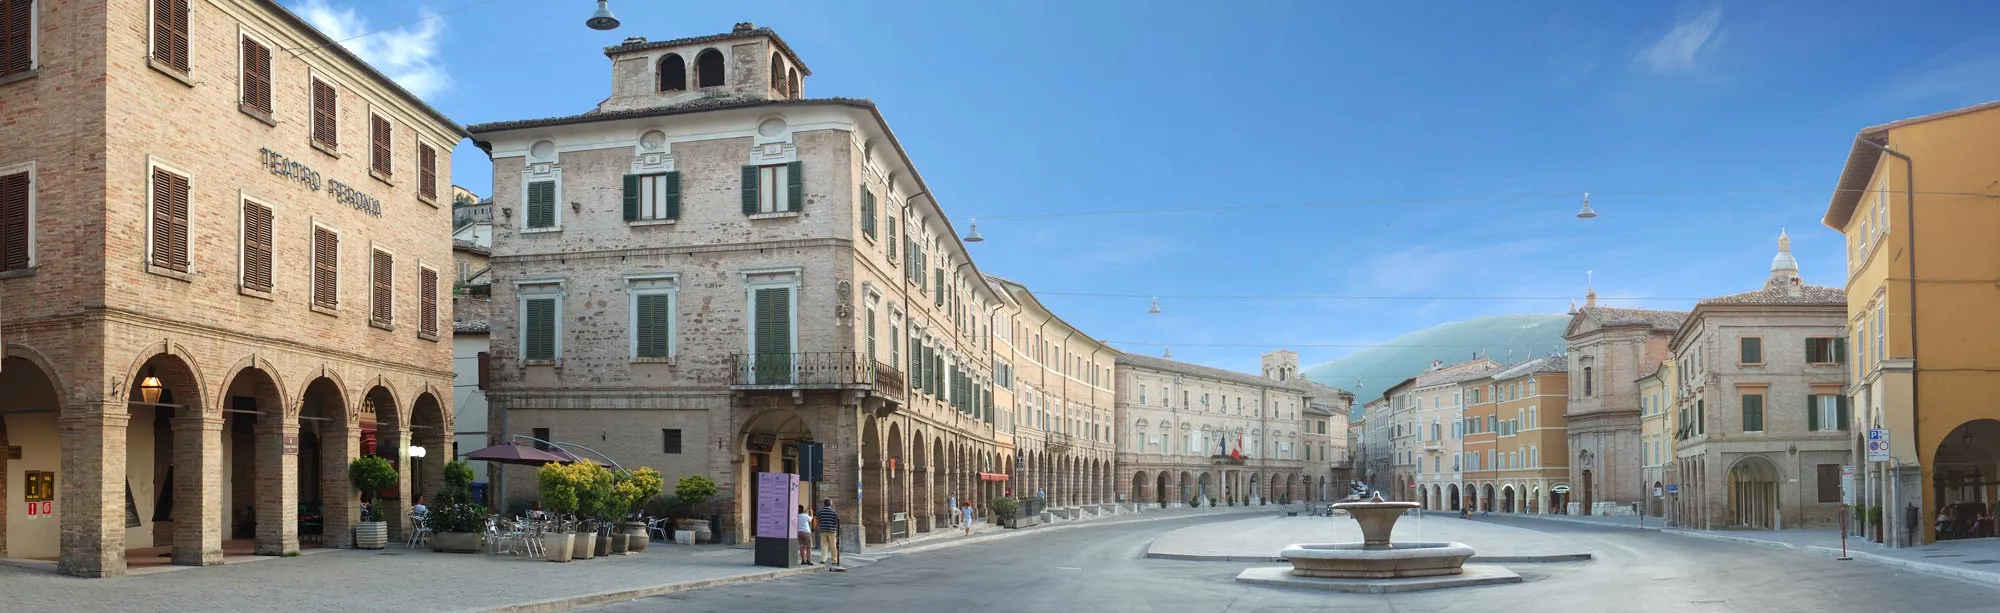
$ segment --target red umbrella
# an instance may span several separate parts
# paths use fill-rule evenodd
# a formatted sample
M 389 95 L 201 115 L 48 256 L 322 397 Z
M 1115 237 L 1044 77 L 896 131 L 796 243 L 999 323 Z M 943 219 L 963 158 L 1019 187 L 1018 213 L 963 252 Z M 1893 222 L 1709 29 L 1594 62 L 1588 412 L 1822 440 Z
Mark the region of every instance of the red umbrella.
M 481 449 L 465 454 L 464 459 L 523 465 L 538 466 L 550 463 L 568 463 L 576 460 L 565 451 L 560 455 L 518 443 L 510 442 Z

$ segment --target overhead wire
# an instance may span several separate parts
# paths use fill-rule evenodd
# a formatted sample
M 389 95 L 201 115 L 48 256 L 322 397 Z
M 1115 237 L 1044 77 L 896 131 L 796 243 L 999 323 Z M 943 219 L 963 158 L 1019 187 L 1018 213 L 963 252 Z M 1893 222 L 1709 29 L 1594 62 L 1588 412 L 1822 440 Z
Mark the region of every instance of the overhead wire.
M 353 35 L 343 39 L 335 40 L 330 44 L 337 45 L 368 36 L 397 29 L 435 19 L 451 14 L 500 1 L 501 0 L 480 0 L 389 26 L 379 28 Z M 316 46 L 283 49 L 293 53 L 294 57 L 324 48 L 330 45 L 314 45 Z
M 1018 219 L 1187 213 L 1229 211 L 1411 204 L 1427 204 L 1500 200 L 1519 200 L 1575 197 L 1583 192 L 1579 191 L 1401 198 L 1365 199 L 1320 202 L 1143 208 L 981 215 L 951 216 L 952 219 Z M 1634 196 L 1643 197 L 1757 195 L 1797 193 L 1828 193 L 1873 191 L 1865 189 L 1789 188 L 1767 189 L 1655 190 L 1590 191 L 1593 196 Z M 1948 196 L 1973 196 L 2000 199 L 2000 194 L 1969 192 L 1919 192 L 1920 195 Z

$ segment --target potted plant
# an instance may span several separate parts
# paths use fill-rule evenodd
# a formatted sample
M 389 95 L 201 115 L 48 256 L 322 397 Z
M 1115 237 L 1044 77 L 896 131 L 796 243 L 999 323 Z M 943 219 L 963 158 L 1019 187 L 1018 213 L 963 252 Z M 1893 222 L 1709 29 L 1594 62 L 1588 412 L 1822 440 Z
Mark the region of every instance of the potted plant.
M 586 487 L 591 464 L 586 460 L 567 465 L 551 463 L 537 469 L 537 480 L 540 493 L 550 512 L 563 516 L 572 516 L 578 509 L 580 491 Z M 565 531 L 564 522 L 558 522 L 557 527 L 543 533 L 541 537 L 546 559 L 553 562 L 569 562 L 573 557 L 575 535 Z
M 388 541 L 387 527 L 381 516 L 375 500 L 380 491 L 397 485 L 399 476 L 395 468 L 384 458 L 372 455 L 360 457 L 350 463 L 349 474 L 351 484 L 360 491 L 364 503 L 362 520 L 354 527 L 355 548 L 360 549 L 385 549 Z
M 627 550 L 633 552 L 640 552 L 645 550 L 649 541 L 646 524 L 641 513 L 643 505 L 663 493 L 664 480 L 658 471 L 648 467 L 641 467 L 636 470 L 618 473 L 615 480 L 614 495 L 624 504 L 620 516 L 626 519 L 618 524 L 618 529 L 627 541 Z M 638 517 L 639 521 L 633 521 L 633 517 Z
M 611 493 L 612 476 L 609 468 L 590 462 L 579 462 L 571 465 L 570 474 L 577 496 L 577 510 L 575 538 L 572 544 L 574 558 L 586 559 L 611 553 L 609 544 L 601 538 L 600 529 L 605 523 L 602 518 Z
M 1883 536 L 1882 531 L 1883 509 L 1880 505 L 1868 508 L 1868 523 L 1872 528 L 1875 543 L 1876 542 L 1883 542 Z
M 686 508 L 689 514 L 699 513 L 705 503 L 717 493 L 717 488 L 713 481 L 700 475 L 691 475 L 682 478 L 677 482 L 675 495 Z M 694 542 L 709 542 L 713 537 L 708 519 L 686 518 L 676 518 L 679 529 L 694 531 Z
M 1019 507 L 1019 500 L 1013 496 L 995 498 L 989 502 L 989 508 L 1000 525 L 1007 528 L 1020 528 L 1018 515 Z
M 470 488 L 474 478 L 474 472 L 462 462 L 453 460 L 444 467 L 444 485 L 433 494 L 430 512 L 424 520 L 431 531 L 430 543 L 435 552 L 475 553 L 483 550 L 487 516 L 487 508 L 473 502 Z

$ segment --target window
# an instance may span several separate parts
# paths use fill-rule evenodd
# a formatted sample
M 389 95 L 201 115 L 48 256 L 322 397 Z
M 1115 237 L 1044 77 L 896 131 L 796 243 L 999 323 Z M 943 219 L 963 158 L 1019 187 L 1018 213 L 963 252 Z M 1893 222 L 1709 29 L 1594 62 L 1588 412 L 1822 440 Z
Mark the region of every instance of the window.
M 1744 432 L 1762 432 L 1764 428 L 1764 396 L 1760 394 L 1743 394 L 1741 398 L 1742 420 L 1742 428 Z
M 151 200 L 150 265 L 177 273 L 189 273 L 191 264 L 189 250 L 190 185 L 188 176 L 173 172 L 163 167 L 155 166 L 152 170 Z
M 246 36 L 241 39 L 241 100 L 243 105 L 268 117 L 273 111 L 271 84 L 271 53 L 268 47 Z
M 521 291 L 521 353 L 523 361 L 555 361 L 561 353 L 560 317 L 561 305 L 561 295 L 559 286 L 546 284 L 537 286 L 522 286 Z
M 313 144 L 329 149 L 337 149 L 339 141 L 337 128 L 338 106 L 338 92 L 330 83 L 314 77 L 311 82 L 312 126 L 311 140 Z
M 623 200 L 624 208 L 624 220 L 629 221 L 678 219 L 681 202 L 681 179 L 679 171 L 661 174 L 641 175 L 625 175 L 624 180 Z
M 1144 384 L 1139 385 L 1138 400 L 1139 404 L 1144 405 L 1147 401 L 1147 390 Z
M 1878 304 L 1876 308 L 1874 327 L 1874 356 L 1875 364 L 1879 365 L 1885 356 L 1884 336 L 1886 327 L 1886 304 Z
M 190 71 L 189 21 L 190 17 L 190 0 L 153 0 L 152 11 L 152 51 L 149 62 L 156 66 L 168 68 L 183 74 Z
M 437 166 L 437 158 L 436 149 L 428 143 L 419 141 L 418 146 L 419 196 L 425 200 L 435 201 L 438 195 Z
M 725 85 L 725 78 L 726 74 L 723 55 L 717 50 L 712 48 L 704 50 L 697 54 L 695 72 L 699 87 L 712 87 Z
M 661 58 L 657 65 L 658 77 L 658 89 L 663 92 L 670 91 L 682 91 L 687 89 L 687 83 L 686 62 L 676 54 L 667 54 Z
M 1806 355 L 1808 363 L 1817 364 L 1835 364 L 1844 362 L 1844 339 L 1833 337 L 1815 337 L 1806 339 Z
M 663 439 L 663 454 L 682 454 L 682 429 L 662 429 Z
M 893 264 L 898 257 L 897 218 L 893 215 L 886 215 L 884 221 L 884 229 L 886 233 L 886 239 L 883 243 L 886 250 L 887 259 Z
M 1531 378 L 1527 382 L 1527 393 L 1531 396 L 1536 395 L 1537 391 L 1537 385 L 1536 380 Z
M 876 219 L 876 199 L 871 190 L 864 186 L 861 193 L 861 216 L 862 232 L 870 238 L 876 238 L 878 234 Z
M 339 302 L 338 294 L 339 284 L 339 235 L 337 231 L 316 224 L 313 228 L 313 276 L 312 303 L 316 306 L 328 309 L 337 309 Z
M 436 270 L 428 267 L 419 267 L 419 323 L 418 334 L 421 339 L 436 340 L 439 334 L 438 295 L 438 274 Z
M 35 216 L 36 186 L 34 165 L 30 163 L 8 169 L 0 169 L 0 271 L 26 270 L 34 267 Z
M 35 0 L 0 0 L 0 78 L 28 72 L 35 69 L 35 38 L 37 34 L 34 29 Z
M 789 381 L 792 374 L 792 364 L 794 321 L 792 315 L 794 286 L 760 286 L 751 288 L 752 309 L 751 350 L 755 357 L 755 377 L 758 382 L 776 382 Z M 944 369 L 940 364 L 936 374 L 942 375 Z
M 1584 395 L 1587 397 L 1592 395 L 1594 390 L 1593 383 L 1593 368 L 1587 366 L 1583 368 L 1583 381 Z
M 1836 394 L 1816 394 L 1808 396 L 1808 425 L 1810 430 L 1830 432 L 1849 429 L 1847 396 Z
M 533 181 L 528 183 L 526 194 L 526 229 L 553 229 L 557 227 L 558 208 L 556 204 L 556 181 Z
M 379 249 L 373 249 L 371 253 L 371 323 L 383 326 L 393 325 L 393 254 Z
M 792 212 L 800 210 L 803 199 L 802 188 L 803 174 L 801 162 L 763 166 L 743 166 L 742 206 L 745 214 Z M 938 289 L 943 290 L 942 281 Z
M 551 432 L 549 428 L 533 428 L 531 437 L 535 439 L 534 446 L 537 450 L 548 451 L 552 447 L 546 442 L 552 440 Z
M 370 117 L 371 151 L 371 173 L 385 179 L 393 176 L 393 127 L 387 119 L 371 113 Z
M 1761 352 L 1761 337 L 1741 337 L 1740 342 L 1740 363 L 1746 365 L 1755 365 L 1763 363 Z
M 273 283 L 273 208 L 244 199 L 242 213 L 242 258 L 241 281 L 243 288 L 263 292 L 271 291 Z
M 1705 434 L 1705 408 L 1703 400 L 1698 399 L 1695 404 L 1695 422 L 1697 434 Z
M 1841 488 L 1840 464 L 1818 464 L 1816 468 L 1816 477 L 1817 501 L 1821 503 L 1837 503 L 1842 501 Z

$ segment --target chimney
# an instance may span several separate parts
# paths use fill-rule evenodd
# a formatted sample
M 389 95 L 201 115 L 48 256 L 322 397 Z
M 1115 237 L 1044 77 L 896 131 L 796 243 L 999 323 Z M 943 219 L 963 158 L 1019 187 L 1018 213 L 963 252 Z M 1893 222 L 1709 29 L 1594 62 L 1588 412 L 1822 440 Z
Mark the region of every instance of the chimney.
M 642 44 L 648 41 L 644 36 L 635 36 L 633 37 L 628 37 L 622 41 L 621 45 L 629 45 Z
M 743 33 L 755 30 L 755 25 L 751 22 L 742 22 L 735 24 L 732 33 Z

